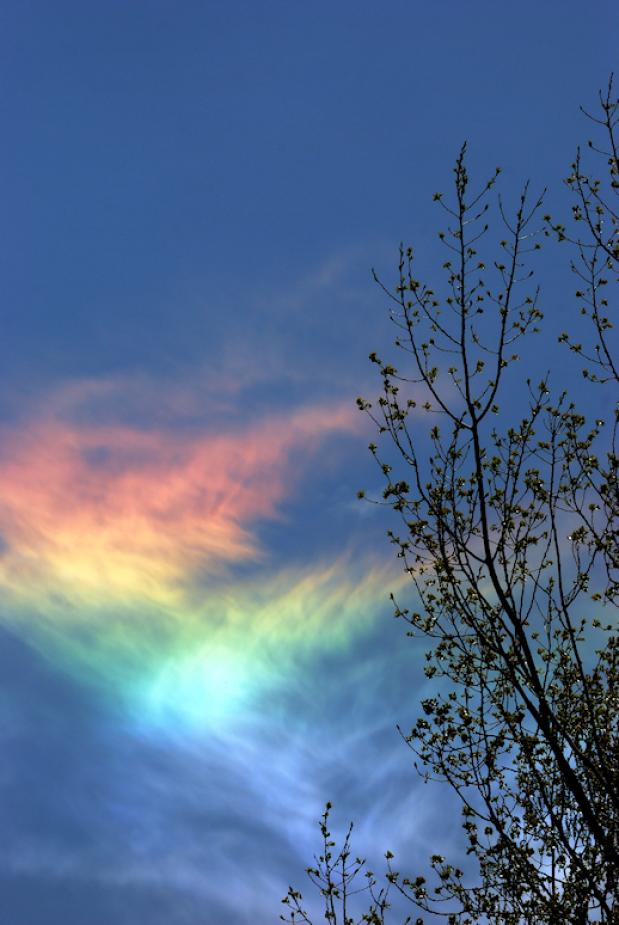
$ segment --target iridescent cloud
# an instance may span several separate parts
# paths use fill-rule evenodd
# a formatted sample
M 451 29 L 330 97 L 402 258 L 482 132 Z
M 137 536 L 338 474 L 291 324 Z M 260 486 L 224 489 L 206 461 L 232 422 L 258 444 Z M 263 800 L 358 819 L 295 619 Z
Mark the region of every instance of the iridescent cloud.
M 258 521 L 280 517 L 280 504 L 292 494 L 300 479 L 299 455 L 308 461 L 329 438 L 354 430 L 359 420 L 349 405 L 306 407 L 216 433 L 77 423 L 49 413 L 3 433 L 0 474 L 5 499 L 0 514 L 4 548 L 0 563 L 0 585 L 7 603 L 3 618 L 20 634 L 66 670 L 123 698 L 126 707 L 148 725 L 183 721 L 195 727 L 239 711 L 258 694 L 286 681 L 308 652 L 340 646 L 368 625 L 386 591 L 383 572 L 341 555 L 335 561 L 273 566 L 254 532 Z M 254 566 L 239 574 L 242 563 Z

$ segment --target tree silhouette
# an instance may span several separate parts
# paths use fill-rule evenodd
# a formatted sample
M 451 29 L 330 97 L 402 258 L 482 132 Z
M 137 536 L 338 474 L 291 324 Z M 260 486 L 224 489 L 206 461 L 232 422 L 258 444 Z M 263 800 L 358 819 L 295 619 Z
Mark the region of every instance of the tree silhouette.
M 382 499 L 396 513 L 399 525 L 388 534 L 414 585 L 415 608 L 394 601 L 396 616 L 410 625 L 407 632 L 429 641 L 424 674 L 437 682 L 436 693 L 421 702 L 422 714 L 405 737 L 423 777 L 449 783 L 461 801 L 467 863 L 455 864 L 434 854 L 431 879 L 400 874 L 388 852 L 386 883 L 412 901 L 420 914 L 441 913 L 450 924 L 552 925 L 618 921 L 619 847 L 619 656 L 613 616 L 617 601 L 619 498 L 616 445 L 617 419 L 587 421 L 571 391 L 553 395 L 550 377 L 517 379 L 516 366 L 523 343 L 541 330 L 540 294 L 530 268 L 545 239 L 554 237 L 572 247 L 571 268 L 578 278 L 577 305 L 590 322 L 586 344 L 565 331 L 559 339 L 584 361 L 583 378 L 594 388 L 616 393 L 618 375 L 610 344 L 609 291 L 619 268 L 617 121 L 619 114 L 611 79 L 596 115 L 587 114 L 605 138 L 588 146 L 605 171 L 601 177 L 591 175 L 579 150 L 566 183 L 573 197 L 572 218 L 564 225 L 541 213 L 543 199 L 525 185 L 512 215 L 495 191 L 500 169 L 478 190 L 471 189 L 464 145 L 455 164 L 453 197 L 433 196 L 447 216 L 447 227 L 438 234 L 447 251 L 442 284 L 432 287 L 418 277 L 413 249 L 401 247 L 396 289 L 378 281 L 388 301 L 404 366 L 369 356 L 381 373 L 381 394 L 375 403 L 359 397 L 358 406 L 373 419 L 380 437 L 369 447 L 386 481 Z M 330 836 L 327 813 L 321 823 L 325 849 L 309 873 L 322 892 L 328 922 L 384 922 L 389 902 L 370 874 L 370 906 L 357 920 L 350 911 L 352 879 L 363 875 L 363 860 L 350 867 L 350 831 L 340 852 Z M 287 922 L 311 922 L 299 893 L 289 889 Z M 514 421 L 512 407 L 518 383 L 524 400 L 523 415 Z M 478 869 L 473 883 L 461 867 Z M 490 242 L 498 221 L 500 240 Z

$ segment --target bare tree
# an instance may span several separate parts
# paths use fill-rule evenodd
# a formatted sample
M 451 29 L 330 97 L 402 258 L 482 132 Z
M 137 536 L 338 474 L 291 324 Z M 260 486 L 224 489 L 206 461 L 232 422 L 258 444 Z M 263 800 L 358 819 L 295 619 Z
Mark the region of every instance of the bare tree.
M 381 503 L 393 507 L 400 527 L 388 533 L 415 587 L 415 608 L 394 601 L 395 615 L 409 624 L 408 633 L 429 641 L 424 674 L 439 681 L 435 695 L 422 701 L 422 715 L 405 737 L 423 777 L 448 783 L 461 800 L 467 862 L 456 865 L 434 854 L 431 879 L 401 875 L 388 855 L 387 880 L 424 913 L 442 914 L 450 924 L 545 925 L 619 922 L 619 651 L 616 627 L 619 492 L 615 443 L 617 421 L 586 420 L 571 393 L 552 394 L 549 374 L 518 381 L 515 369 L 523 343 L 541 329 L 540 295 L 530 266 L 546 235 L 572 244 L 580 310 L 592 321 L 588 346 L 566 332 L 559 339 L 585 360 L 584 378 L 602 390 L 617 390 L 617 368 L 610 345 L 609 290 L 619 267 L 617 122 L 619 102 L 612 97 L 612 80 L 600 99 L 600 115 L 589 116 L 606 135 L 603 145 L 588 144 L 602 159 L 604 177 L 589 175 L 579 150 L 567 181 L 574 203 L 569 227 L 541 214 L 543 196 L 532 196 L 526 184 L 512 215 L 494 192 L 500 169 L 478 190 L 471 190 L 464 145 L 455 164 L 453 198 L 434 194 L 449 223 L 439 236 L 447 251 L 442 286 L 430 286 L 418 277 L 413 249 L 401 247 L 396 290 L 378 281 L 389 300 L 404 368 L 370 355 L 380 371 L 382 390 L 376 403 L 360 398 L 357 405 L 375 421 L 380 443 L 369 446 L 386 481 Z M 327 864 L 327 919 L 348 925 L 354 921 L 344 909 L 337 918 Z M 373 896 L 369 922 L 384 922 L 385 908 Z M 512 419 L 516 385 L 525 399 L 521 417 Z M 299 895 L 291 890 L 288 900 L 307 923 Z M 499 241 L 490 242 L 497 221 L 501 228 Z M 461 868 L 477 868 L 473 883 Z M 424 437 L 420 410 L 429 424 Z
M 388 896 L 389 884 L 380 888 L 373 872 L 367 868 L 365 859 L 358 857 L 353 858 L 350 845 L 353 826 L 351 822 L 339 850 L 332 836 L 329 817 L 332 805 L 328 802 L 319 824 L 322 842 L 321 853 L 314 858 L 314 865 L 305 870 L 312 883 L 319 891 L 324 903 L 324 917 L 330 925 L 363 925 L 385 925 L 385 916 L 389 907 Z M 279 917 L 286 923 L 312 925 L 312 920 L 303 905 L 303 898 L 300 892 L 290 887 L 287 895 L 282 901 L 287 907 L 288 913 Z M 352 908 L 361 909 L 357 918 Z

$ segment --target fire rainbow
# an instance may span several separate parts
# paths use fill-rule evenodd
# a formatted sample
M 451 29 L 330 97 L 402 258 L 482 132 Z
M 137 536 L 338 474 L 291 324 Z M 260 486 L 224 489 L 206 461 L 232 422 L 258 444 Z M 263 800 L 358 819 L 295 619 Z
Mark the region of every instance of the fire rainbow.
M 311 654 L 339 649 L 369 627 L 386 600 L 386 571 L 342 555 L 333 561 L 276 567 L 252 528 L 259 520 L 280 518 L 279 505 L 296 488 L 291 453 L 301 451 L 309 458 L 333 434 L 349 432 L 357 425 L 349 408 L 313 406 L 223 433 L 179 434 L 173 431 L 68 423 L 53 417 L 31 421 L 3 434 L 0 470 L 4 499 L 0 514 L 3 551 L 0 561 L 0 584 L 5 602 L 2 622 L 71 677 L 96 687 L 115 700 L 140 724 L 182 723 L 197 728 L 230 719 L 265 692 L 284 685 Z

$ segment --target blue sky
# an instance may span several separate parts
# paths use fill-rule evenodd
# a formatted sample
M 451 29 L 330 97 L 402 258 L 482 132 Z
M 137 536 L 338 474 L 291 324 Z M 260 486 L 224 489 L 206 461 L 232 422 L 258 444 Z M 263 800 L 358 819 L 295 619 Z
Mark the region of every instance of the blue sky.
M 0 9 L 1 214 L 0 465 L 3 486 L 0 736 L 2 740 L 0 898 L 10 925 L 220 925 L 275 922 L 289 882 L 301 883 L 315 845 L 315 822 L 326 799 L 334 799 L 338 823 L 357 820 L 359 847 L 376 858 L 389 847 L 415 865 L 431 852 L 457 843 L 458 816 L 443 792 L 422 787 L 394 724 L 411 724 L 424 683 L 420 651 L 392 618 L 387 594 L 403 581 L 384 537 L 387 519 L 354 499 L 357 488 L 377 484 L 365 447 L 372 434 L 354 407 L 355 396 L 376 388 L 367 353 L 385 348 L 392 335 L 370 267 L 391 278 L 400 241 L 413 242 L 429 277 L 441 263 L 433 191 L 448 188 L 457 148 L 468 138 L 472 172 L 481 178 L 502 164 L 502 191 L 512 202 L 523 179 L 549 189 L 549 208 L 565 209 L 561 185 L 576 146 L 589 132 L 577 106 L 590 103 L 615 64 L 618 17 L 614 4 L 450 2 L 163 2 L 23 2 Z M 564 254 L 552 249 L 540 272 L 549 332 L 554 336 L 573 307 Z M 525 357 L 532 374 L 549 366 L 545 348 Z M 563 357 L 555 378 L 568 381 L 576 367 Z

